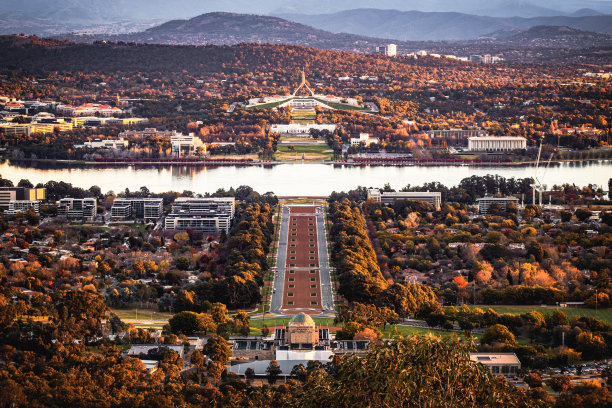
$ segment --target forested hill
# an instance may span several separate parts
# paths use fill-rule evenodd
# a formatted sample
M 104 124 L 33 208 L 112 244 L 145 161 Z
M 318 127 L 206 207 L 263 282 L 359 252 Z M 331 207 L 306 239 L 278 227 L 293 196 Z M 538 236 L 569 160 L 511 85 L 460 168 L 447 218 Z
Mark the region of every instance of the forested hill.
M 394 60 L 380 56 L 330 51 L 298 46 L 277 45 L 241 44 L 233 46 L 181 46 L 142 44 L 111 43 L 77 44 L 53 43 L 46 45 L 39 45 L 37 41 L 27 41 L 24 37 L 0 37 L 0 70 L 22 70 L 33 73 L 55 71 L 84 72 L 180 72 L 187 71 L 194 75 L 207 73 L 240 74 L 264 70 L 283 71 L 289 76 L 294 75 L 297 70 L 303 68 L 312 73 L 324 75 L 344 75 L 348 72 L 358 71 L 364 74 L 375 74 L 394 71 L 400 72 L 407 62 L 403 60 Z

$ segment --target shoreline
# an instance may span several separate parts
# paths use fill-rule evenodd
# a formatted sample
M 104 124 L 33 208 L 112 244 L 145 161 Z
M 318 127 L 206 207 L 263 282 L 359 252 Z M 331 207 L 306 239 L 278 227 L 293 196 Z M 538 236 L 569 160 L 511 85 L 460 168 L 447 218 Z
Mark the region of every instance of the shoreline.
M 154 166 L 158 167 L 173 166 L 183 166 L 206 167 L 229 166 L 241 167 L 248 166 L 271 166 L 287 164 L 324 164 L 336 166 L 343 166 L 360 167 L 369 166 L 392 167 L 515 167 L 527 167 L 535 165 L 537 161 L 522 161 L 510 162 L 500 161 L 462 162 L 449 160 L 445 161 L 402 161 L 398 162 L 381 160 L 373 160 L 365 162 L 358 162 L 323 160 L 285 160 L 263 161 L 239 161 L 242 159 L 182 161 L 175 160 L 161 161 L 154 160 L 140 161 L 88 161 L 69 159 L 18 158 L 18 159 L 5 157 L 2 159 L 11 162 L 20 162 L 43 163 L 65 165 L 119 167 L 142 166 Z M 593 158 L 594 159 L 575 159 L 555 160 L 549 164 L 556 166 L 565 163 L 606 162 L 611 162 L 612 159 Z

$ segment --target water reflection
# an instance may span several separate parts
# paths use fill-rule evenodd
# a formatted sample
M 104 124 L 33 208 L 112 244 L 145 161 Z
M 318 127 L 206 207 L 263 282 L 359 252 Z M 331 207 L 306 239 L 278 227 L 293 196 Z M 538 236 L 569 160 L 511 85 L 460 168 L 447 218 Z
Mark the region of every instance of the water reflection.
M 409 166 L 405 167 L 387 166 L 354 166 L 298 163 L 267 166 L 227 166 L 214 167 L 181 165 L 177 166 L 123 166 L 108 164 L 97 166 L 74 165 L 5 161 L 0 164 L 0 175 L 16 183 L 22 179 L 28 179 L 35 184 L 51 180 L 68 182 L 85 189 L 97 184 L 103 191 L 137 190 L 144 185 L 154 192 L 191 190 L 197 193 L 211 192 L 221 188 L 235 187 L 246 184 L 261 192 L 272 191 L 280 195 L 324 195 L 334 191 L 348 190 L 360 186 L 381 186 L 388 182 L 397 189 L 408 185 L 417 185 L 427 182 L 438 181 L 446 185 L 456 185 L 464 178 L 474 175 L 496 174 L 502 176 L 520 178 L 534 176 L 534 167 Z M 612 161 L 594 161 L 590 162 L 562 163 L 545 170 L 541 168 L 538 173 L 541 182 L 550 186 L 557 184 L 573 183 L 579 186 L 590 184 L 606 186 L 612 174 Z

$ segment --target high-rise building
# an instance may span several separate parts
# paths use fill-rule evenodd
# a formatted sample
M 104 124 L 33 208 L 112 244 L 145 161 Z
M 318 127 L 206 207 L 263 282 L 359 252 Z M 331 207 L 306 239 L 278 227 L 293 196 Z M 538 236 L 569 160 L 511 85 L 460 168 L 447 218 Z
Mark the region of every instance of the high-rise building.
M 390 57 L 394 57 L 397 56 L 397 45 L 392 43 L 385 46 L 377 47 L 376 48 L 376 52 Z

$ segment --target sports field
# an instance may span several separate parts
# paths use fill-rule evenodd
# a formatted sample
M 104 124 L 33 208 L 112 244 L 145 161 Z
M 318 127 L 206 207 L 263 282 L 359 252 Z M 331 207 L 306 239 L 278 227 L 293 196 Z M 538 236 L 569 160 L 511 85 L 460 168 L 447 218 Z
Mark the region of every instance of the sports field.
M 490 308 L 501 314 L 505 313 L 516 314 L 522 314 L 531 311 L 536 311 L 544 314 L 551 313 L 556 310 L 563 311 L 569 318 L 574 317 L 588 316 L 609 322 L 608 323 L 612 324 L 612 308 L 602 309 L 597 310 L 588 308 L 561 308 L 553 306 L 519 305 L 477 305 L 475 306 L 468 306 L 472 309 L 475 308 L 479 308 L 485 311 Z

